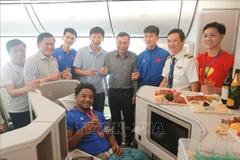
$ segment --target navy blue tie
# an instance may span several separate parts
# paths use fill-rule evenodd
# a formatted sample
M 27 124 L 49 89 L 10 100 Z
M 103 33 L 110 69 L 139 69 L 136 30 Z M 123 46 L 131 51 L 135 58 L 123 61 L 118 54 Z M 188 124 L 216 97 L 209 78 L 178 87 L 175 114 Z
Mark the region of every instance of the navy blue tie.
M 168 77 L 168 81 L 167 88 L 172 88 L 173 80 L 174 69 L 175 63 L 176 58 L 174 56 L 171 61 L 170 69 Z

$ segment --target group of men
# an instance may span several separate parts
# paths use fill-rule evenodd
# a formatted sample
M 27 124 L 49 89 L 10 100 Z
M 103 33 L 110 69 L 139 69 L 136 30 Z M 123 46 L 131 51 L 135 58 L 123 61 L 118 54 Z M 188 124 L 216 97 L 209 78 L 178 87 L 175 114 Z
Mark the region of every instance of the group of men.
M 26 51 L 26 45 L 20 40 L 12 40 L 7 43 L 7 50 L 12 60 L 2 68 L 3 73 L 2 83 L 11 97 L 9 102 L 8 110 L 15 128 L 19 128 L 30 123 L 27 96 L 26 92 L 38 88 L 40 83 L 44 82 L 70 78 L 79 79 L 81 83 L 75 90 L 76 105 L 72 110 L 67 113 L 67 121 L 69 148 L 72 149 L 76 147 L 96 156 L 108 150 L 110 145 L 117 155 L 122 155 L 123 151 L 120 147 L 122 143 L 121 114 L 122 111 L 124 117 L 126 137 L 125 146 L 130 148 L 134 135 L 134 106 L 136 99 L 136 93 L 138 88 L 145 85 L 157 86 L 183 90 L 199 91 L 199 69 L 197 60 L 183 50 L 185 39 L 185 35 L 181 29 L 173 29 L 168 34 L 168 47 L 171 54 L 157 45 L 159 37 L 159 28 L 153 25 L 144 28 L 144 37 L 147 49 L 138 55 L 128 50 L 130 43 L 130 35 L 125 32 L 119 33 L 116 38 L 116 45 L 117 49 L 108 53 L 101 46 L 105 34 L 103 29 L 99 27 L 95 27 L 90 30 L 90 44 L 81 48 L 77 51 L 71 48 L 77 37 L 77 32 L 71 28 L 65 28 L 62 39 L 64 44 L 55 50 L 55 40 L 52 34 L 48 33 L 42 33 L 37 37 L 38 52 L 25 61 Z M 104 129 L 105 119 L 103 114 L 106 92 L 109 97 L 109 103 L 114 131 L 113 130 L 114 140 Z M 98 152 L 94 152 L 90 146 L 86 147 L 86 141 L 93 146 L 100 146 Z M 105 77 L 109 76 L 108 85 Z M 101 144 L 109 147 L 101 147 Z M 89 108 L 93 106 L 93 111 Z

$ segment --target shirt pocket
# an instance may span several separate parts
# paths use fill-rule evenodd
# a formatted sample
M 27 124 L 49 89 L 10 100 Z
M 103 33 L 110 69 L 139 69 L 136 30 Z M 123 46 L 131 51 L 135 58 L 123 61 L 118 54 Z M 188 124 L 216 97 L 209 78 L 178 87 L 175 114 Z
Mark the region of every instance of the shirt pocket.
M 184 81 L 186 77 L 184 73 L 185 73 L 185 68 L 181 66 L 176 66 L 174 70 L 174 79 L 176 79 L 178 83 L 179 82 Z

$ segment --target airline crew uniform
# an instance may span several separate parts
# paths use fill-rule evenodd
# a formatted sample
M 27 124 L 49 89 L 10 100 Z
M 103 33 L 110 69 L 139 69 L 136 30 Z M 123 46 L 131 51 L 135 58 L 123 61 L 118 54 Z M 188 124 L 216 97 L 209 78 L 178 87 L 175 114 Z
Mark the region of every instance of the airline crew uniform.
M 40 79 L 52 74 L 57 73 L 59 73 L 58 64 L 55 58 L 52 55 L 49 60 L 44 54 L 39 51 L 38 52 L 38 53 L 28 58 L 25 63 L 24 70 L 24 77 L 25 81 L 32 80 L 38 78 Z
M 173 58 L 174 57 L 176 58 L 175 63 L 173 70 L 173 79 L 172 86 L 171 88 L 179 90 L 190 90 L 190 83 L 192 83 L 198 81 L 199 81 L 198 70 L 198 63 L 196 59 L 192 56 L 188 54 L 186 54 L 182 49 L 176 56 L 169 56 L 164 66 L 162 75 L 163 77 L 167 77 L 169 82 L 169 78 L 168 78 L 170 73 L 172 60 Z
M 139 87 L 143 86 L 144 85 L 159 86 L 162 80 L 162 70 L 164 66 L 166 60 L 169 55 L 170 55 L 169 52 L 161 48 L 156 45 L 154 49 L 153 50 L 147 49 L 138 55 L 137 61 L 138 69 L 139 74 L 140 72 L 139 81 Z
M 91 49 L 90 45 L 84 47 L 79 49 L 75 58 L 73 66 L 81 69 L 82 70 L 96 69 L 97 71 L 97 75 L 95 76 L 85 76 L 81 75 L 79 81 L 85 83 L 89 83 L 93 84 L 96 89 L 96 93 L 94 96 L 93 110 L 96 110 L 103 113 L 105 101 L 105 92 L 103 86 L 103 82 L 102 82 L 104 77 L 103 76 L 99 74 L 101 68 L 103 67 L 106 55 L 107 55 L 107 52 L 103 49 L 101 48 L 99 53 L 97 54 Z
M 56 58 L 59 68 L 59 72 L 63 72 L 67 67 L 71 67 L 71 69 L 72 79 L 76 79 L 76 74 L 75 74 L 73 65 L 76 54 L 77 51 L 75 49 L 71 49 L 69 53 L 64 52 L 61 45 L 61 47 L 55 49 L 52 55 L 52 56 Z
M 15 97 L 11 97 L 11 96 L 7 94 L 7 109 L 11 118 L 15 129 L 28 125 L 30 122 L 30 117 L 28 101 L 28 97 L 27 93 L 20 96 Z M 7 64 L 3 66 L 2 70 L 1 85 L 10 85 L 8 84 L 15 85 L 13 86 L 17 89 L 25 87 L 25 84 L 23 74 L 23 67 L 20 67 L 15 65 L 11 62 L 8 62 Z

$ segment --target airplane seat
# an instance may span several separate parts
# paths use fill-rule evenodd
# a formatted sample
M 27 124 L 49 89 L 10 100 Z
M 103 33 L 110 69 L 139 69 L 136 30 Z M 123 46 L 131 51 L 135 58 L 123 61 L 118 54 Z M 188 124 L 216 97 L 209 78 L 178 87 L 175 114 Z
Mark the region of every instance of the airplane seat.
M 5 122 L 5 127 L 6 131 L 11 130 L 13 129 L 13 125 L 12 124 L 11 119 L 7 110 L 7 102 L 6 102 L 8 94 L 5 88 L 0 88 L 0 94 L 1 92 L 0 101 L 0 111 L 1 115 Z
M 77 85 L 77 84 L 81 83 L 77 80 L 57 80 L 59 81 L 55 81 L 45 82 L 41 84 L 39 89 L 41 92 L 42 96 L 43 96 L 50 100 L 54 102 L 55 101 L 60 98 L 64 97 L 73 93 Z

